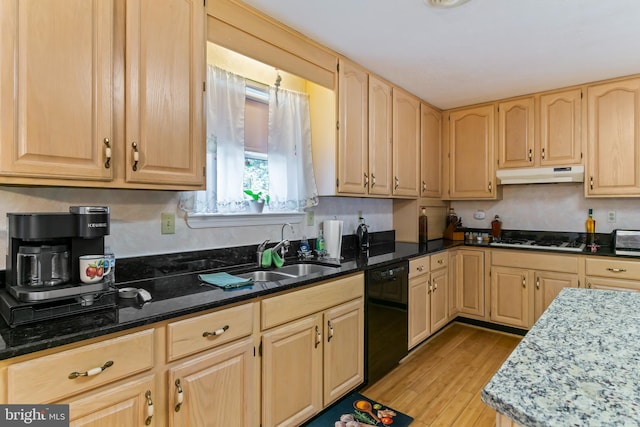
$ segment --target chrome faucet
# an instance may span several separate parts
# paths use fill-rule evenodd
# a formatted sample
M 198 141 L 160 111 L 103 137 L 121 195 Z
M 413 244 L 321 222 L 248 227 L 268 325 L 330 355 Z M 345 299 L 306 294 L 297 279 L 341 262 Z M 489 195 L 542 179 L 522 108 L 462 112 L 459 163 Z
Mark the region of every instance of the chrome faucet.
M 259 245 L 257 249 L 257 263 L 258 267 L 262 267 L 262 260 L 264 252 L 266 248 L 266 244 L 270 241 L 267 239 Z
M 284 231 L 286 226 L 290 226 L 289 227 L 292 233 L 295 231 L 293 227 L 290 223 L 286 223 L 282 225 L 281 234 L 281 241 L 272 248 L 273 251 L 277 251 L 280 250 L 280 254 L 282 259 L 284 260 L 286 254 L 290 245 L 290 244 L 289 240 L 285 239 L 284 236 Z

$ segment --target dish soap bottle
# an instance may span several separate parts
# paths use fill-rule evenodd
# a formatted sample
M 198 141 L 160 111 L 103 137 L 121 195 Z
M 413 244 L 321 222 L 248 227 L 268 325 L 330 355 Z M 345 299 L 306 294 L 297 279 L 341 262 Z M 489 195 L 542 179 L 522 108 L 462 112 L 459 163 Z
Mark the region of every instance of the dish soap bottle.
M 590 208 L 588 212 L 588 217 L 585 224 L 586 226 L 586 244 L 589 245 L 594 245 L 595 243 L 595 234 L 596 222 L 593 218 L 593 210 Z
M 419 217 L 419 245 L 426 245 L 428 241 L 428 218 L 426 214 L 426 208 L 423 207 L 421 210 L 421 214 Z
M 325 245 L 325 241 L 323 235 L 323 231 L 319 229 L 319 234 L 316 240 L 316 250 L 317 254 L 320 258 L 324 256 L 326 252 Z

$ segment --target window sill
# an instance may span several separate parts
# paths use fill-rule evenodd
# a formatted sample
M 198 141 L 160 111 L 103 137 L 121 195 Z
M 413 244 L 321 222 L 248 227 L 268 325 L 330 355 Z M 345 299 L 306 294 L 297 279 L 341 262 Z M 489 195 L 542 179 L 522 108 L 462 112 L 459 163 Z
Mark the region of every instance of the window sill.
M 202 214 L 190 213 L 186 214 L 186 218 L 187 226 L 192 229 L 211 228 L 239 226 L 258 225 L 279 225 L 285 223 L 301 223 L 306 214 L 303 212 L 293 212 L 283 213 L 277 212 L 275 213 L 263 213 L 257 214 L 251 213 L 243 214 Z

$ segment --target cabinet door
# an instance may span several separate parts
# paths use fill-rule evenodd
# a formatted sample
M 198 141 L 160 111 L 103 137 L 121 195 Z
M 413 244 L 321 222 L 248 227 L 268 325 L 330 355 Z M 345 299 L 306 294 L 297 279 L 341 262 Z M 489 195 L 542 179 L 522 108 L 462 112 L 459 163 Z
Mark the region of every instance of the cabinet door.
M 587 91 L 588 112 L 587 135 L 588 161 L 586 166 L 588 182 L 586 188 L 586 196 L 606 196 L 613 195 L 636 196 L 640 195 L 640 78 L 619 81 L 589 87 Z
M 469 109 L 459 110 L 451 112 L 449 118 L 450 160 L 450 198 L 455 199 L 495 199 L 495 166 L 494 147 L 495 121 L 493 104 Z
M 157 421 L 158 413 L 154 410 L 161 400 L 160 395 L 157 391 L 155 377 L 151 374 L 138 379 L 124 382 L 107 388 L 100 392 L 86 393 L 74 399 L 62 401 L 57 403 L 69 404 L 70 426 L 96 427 L 129 426 L 160 425 Z
M 458 281 L 457 277 L 458 261 L 458 251 L 451 251 L 449 255 L 449 275 L 448 298 L 448 312 L 449 320 L 453 320 L 457 315 L 459 311 L 458 298 Z
M 341 60 L 339 66 L 338 98 L 339 102 L 338 159 L 338 186 L 337 190 L 339 193 L 366 194 L 368 186 L 368 77 L 367 71 L 346 60 Z
M 392 160 L 392 93 L 390 85 L 370 75 L 369 80 L 369 110 L 368 117 L 369 135 L 368 152 L 369 194 L 391 196 Z
M 322 363 L 322 335 L 321 314 L 316 314 L 273 329 L 263 334 L 262 345 L 262 425 L 268 426 L 285 425 L 299 425 L 322 409 Z
M 535 292 L 534 315 L 534 322 L 537 320 L 560 292 L 564 288 L 569 287 L 578 288 L 578 276 L 574 274 L 547 272 L 541 271 L 535 273 Z
M 2 37 L 0 41 L 0 113 L 0 174 L 6 175 L 89 180 L 111 180 L 113 168 L 107 162 L 107 145 L 103 142 L 113 143 L 113 83 L 114 5 L 112 0 L 93 2 L 82 0 L 30 2 L 4 1 L 0 3 L 0 21 L 2 25 Z
M 126 157 L 125 173 L 127 182 L 202 186 L 205 182 L 204 169 L 205 148 L 204 133 L 203 100 L 205 36 L 204 29 L 205 16 L 203 2 L 194 0 L 133 0 L 126 3 L 125 147 Z
M 530 319 L 532 313 L 531 309 L 532 297 L 531 292 L 533 285 L 531 278 L 531 273 L 529 270 L 510 267 L 493 266 L 491 270 L 491 301 L 490 320 L 497 322 L 523 328 L 528 328 L 532 323 Z
M 534 166 L 534 159 L 537 155 L 534 145 L 534 98 L 531 97 L 498 103 L 499 123 L 499 168 L 526 167 Z
M 544 166 L 582 164 L 582 140 L 581 136 L 582 116 L 582 89 L 566 91 L 540 95 L 540 165 Z
M 420 103 L 418 99 L 399 89 L 394 87 L 393 95 L 393 195 L 417 197 L 419 193 L 418 189 L 420 161 L 419 153 L 420 145 Z
M 410 279 L 408 293 L 408 342 L 408 348 L 411 349 L 428 337 L 431 333 L 430 324 L 431 311 L 430 299 L 431 289 L 429 272 Z
M 445 268 L 431 272 L 431 290 L 432 288 L 430 303 L 431 307 L 430 316 L 431 333 L 433 333 L 448 323 L 448 291 L 449 283 L 448 270 Z
M 460 314 L 461 313 L 484 317 L 485 313 L 485 278 L 484 253 L 479 251 L 458 250 L 457 269 L 458 305 Z
M 421 173 L 420 192 L 421 197 L 441 198 L 442 194 L 442 113 L 425 104 L 421 104 L 420 108 L 421 116 L 421 164 L 420 169 Z
M 361 298 L 333 308 L 325 312 L 324 317 L 325 330 L 324 335 L 324 397 L 323 402 L 325 407 L 355 388 L 364 381 L 364 302 Z
M 231 425 L 248 427 L 257 425 L 258 401 L 257 397 L 258 381 L 256 370 L 253 339 L 247 338 L 207 352 L 199 356 L 174 365 L 168 371 L 168 378 L 170 426 L 224 426 Z M 178 405 L 180 393 L 182 394 L 182 404 Z

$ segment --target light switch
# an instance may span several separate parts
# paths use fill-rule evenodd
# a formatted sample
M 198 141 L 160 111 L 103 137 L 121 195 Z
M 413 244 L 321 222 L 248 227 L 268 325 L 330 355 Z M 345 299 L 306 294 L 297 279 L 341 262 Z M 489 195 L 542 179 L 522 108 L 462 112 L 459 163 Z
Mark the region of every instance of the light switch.
M 161 234 L 175 234 L 175 213 L 161 213 Z

